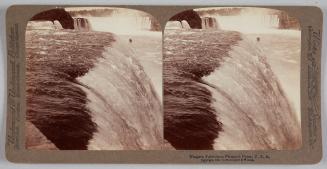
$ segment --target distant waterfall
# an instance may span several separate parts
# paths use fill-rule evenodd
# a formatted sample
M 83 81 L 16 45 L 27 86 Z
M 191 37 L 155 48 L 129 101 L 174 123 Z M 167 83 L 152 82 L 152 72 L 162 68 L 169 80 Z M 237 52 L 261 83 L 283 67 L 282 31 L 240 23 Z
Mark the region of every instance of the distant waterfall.
M 74 18 L 74 26 L 75 30 L 84 31 L 90 31 L 91 29 L 91 27 L 89 23 L 88 19 L 84 18 Z
M 202 19 L 201 17 L 202 23 L 202 29 L 208 29 L 212 28 L 214 29 L 218 29 L 218 24 L 216 18 L 212 17 L 203 17 Z
M 254 33 L 269 31 L 267 30 L 278 29 L 280 26 L 280 18 L 276 10 L 268 10 L 264 8 L 250 9 L 246 8 L 242 8 L 239 13 L 235 14 L 223 13 L 210 13 L 205 11 L 201 11 L 202 27 L 206 29 L 214 27 L 215 23 L 219 25 L 219 29 L 236 31 L 243 32 L 256 32 Z
M 279 20 L 278 15 L 268 15 L 252 14 L 254 15 L 248 14 L 243 14 L 245 15 L 233 16 L 215 16 L 216 19 L 220 25 L 221 29 L 229 30 L 233 30 L 242 32 L 247 31 L 261 31 L 271 29 L 277 29 L 279 26 Z
M 147 32 L 160 30 L 160 26 L 156 20 L 152 17 L 142 12 L 136 11 L 130 10 L 132 11 L 118 11 L 120 10 L 113 12 L 110 16 L 106 17 L 97 17 L 91 16 L 87 17 L 94 31 L 111 32 L 117 34 L 126 34 Z

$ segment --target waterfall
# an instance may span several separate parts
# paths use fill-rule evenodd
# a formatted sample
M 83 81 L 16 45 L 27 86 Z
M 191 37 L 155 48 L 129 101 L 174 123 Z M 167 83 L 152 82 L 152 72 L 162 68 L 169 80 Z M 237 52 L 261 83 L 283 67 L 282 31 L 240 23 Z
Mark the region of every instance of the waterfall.
M 183 21 L 168 21 L 166 24 L 165 29 L 176 29 L 174 30 L 181 29 L 191 29 L 189 23 L 185 20 L 181 20 Z
M 86 17 L 89 21 L 92 26 L 93 31 L 111 32 L 117 34 L 137 34 L 151 31 L 156 30 L 158 29 L 158 25 L 156 20 L 147 14 L 146 13 L 134 10 L 123 10 L 125 11 L 115 10 L 110 16 L 104 17 L 98 17 L 90 16 Z
M 247 14 L 243 14 L 245 15 L 233 16 L 217 16 L 215 17 L 221 27 L 221 29 L 228 30 L 233 30 L 243 32 L 257 32 L 267 31 L 271 29 L 277 29 L 279 25 L 279 20 L 277 15 L 273 15 Z
M 202 29 L 218 29 L 218 24 L 216 18 L 212 17 L 203 17 L 202 19 L 201 17 L 202 23 Z
M 90 31 L 91 29 L 91 27 L 89 23 L 88 19 L 84 18 L 74 18 L 74 28 L 75 30 L 84 31 Z
M 202 27 L 206 28 L 211 27 L 210 24 L 215 22 L 219 25 L 219 29 L 237 31 L 245 33 L 257 33 L 271 31 L 279 28 L 280 21 L 277 9 L 276 10 L 261 8 L 242 8 L 238 14 L 222 13 L 216 12 L 218 13 L 210 13 L 206 12 L 206 8 L 202 8 L 197 10 L 201 13 L 202 21 Z
M 277 14 L 273 14 L 269 13 L 269 11 L 265 9 L 248 9 L 246 8 L 242 10 L 242 11 L 239 15 L 221 16 L 215 16 L 222 29 L 227 30 L 233 30 L 243 32 L 253 32 L 258 33 L 264 31 L 268 31 L 273 29 L 277 29 L 279 26 L 279 19 Z
M 26 112 L 26 120 L 34 125 L 39 130 L 34 130 L 29 124 L 27 139 L 27 148 L 41 149 L 53 148 L 49 146 L 52 142 L 59 150 L 122 150 L 157 149 L 161 148 L 163 134 L 162 123 L 162 104 L 150 78 L 137 59 L 138 55 L 127 42 L 108 32 L 64 30 L 26 30 L 26 98 L 28 105 Z M 37 132 L 42 132 L 43 136 Z
M 56 20 L 52 23 L 55 25 L 56 29 L 63 29 L 63 28 L 59 21 Z
M 270 67 L 265 56 L 257 45 L 243 37 L 243 40 L 233 47 L 229 54 L 221 66 L 208 76 L 203 78 L 208 89 L 212 92 L 214 100 L 213 105 L 217 113 L 217 120 L 223 123 L 223 130 L 215 141 L 214 149 L 225 150 L 239 150 L 284 149 L 298 149 L 301 145 L 301 129 L 299 121 L 297 119 L 296 113 L 286 96 L 276 76 Z
M 164 92 L 164 136 L 174 148 L 185 150 L 195 149 L 236 150 L 294 150 L 300 148 L 302 143 L 301 132 L 301 126 L 296 109 L 294 107 L 294 100 L 288 98 L 285 86 L 281 83 L 276 71 L 271 68 L 270 62 L 267 57 L 271 57 L 261 44 L 265 40 L 258 42 L 254 39 L 247 39 L 248 36 L 235 31 L 229 31 L 210 29 L 193 29 L 186 32 L 182 30 L 166 30 L 164 41 Z
M 89 142 L 88 149 L 97 150 L 101 149 L 110 150 L 119 150 L 156 149 L 160 149 L 162 142 L 162 118 L 161 103 L 153 87 L 151 82 L 138 61 L 133 58 L 133 52 L 125 44 L 118 41 L 109 48 L 103 52 L 103 58 L 98 60 L 94 68 L 89 71 L 86 75 L 77 79 L 82 84 L 81 86 L 87 95 L 88 101 L 87 106 L 92 112 L 92 119 L 97 125 L 97 131 Z
M 182 20 L 181 23 L 183 28 L 186 29 L 190 29 L 190 25 L 189 24 L 186 20 Z

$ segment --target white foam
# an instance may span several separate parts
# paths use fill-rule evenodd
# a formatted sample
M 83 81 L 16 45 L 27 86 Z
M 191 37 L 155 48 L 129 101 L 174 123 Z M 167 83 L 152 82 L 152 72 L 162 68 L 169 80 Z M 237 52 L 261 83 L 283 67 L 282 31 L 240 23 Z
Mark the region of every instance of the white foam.
M 27 29 L 35 29 L 48 30 L 52 30 L 56 29 L 56 26 L 52 23 L 54 22 L 48 21 L 28 21 L 27 26 L 26 30 Z
M 87 106 L 91 111 L 92 120 L 97 124 L 97 131 L 89 142 L 88 149 L 93 150 L 127 150 L 150 149 L 159 149 L 162 143 L 163 133 L 161 103 L 159 99 L 155 96 L 153 87 L 149 79 L 138 62 L 133 57 L 133 52 L 129 47 L 118 40 L 109 48 L 103 53 L 104 58 L 99 58 L 94 67 L 87 74 L 77 80 L 89 88 L 83 88 L 87 95 L 88 101 Z
M 168 21 L 165 26 L 165 29 L 182 29 L 183 27 L 181 22 L 179 21 Z
M 214 148 L 220 150 L 246 150 L 279 149 L 297 149 L 301 144 L 301 128 L 295 112 L 293 108 L 288 106 L 289 101 L 280 90 L 281 85 L 267 63 L 267 59 L 263 53 L 263 51 L 250 41 L 243 37 L 244 40 L 240 41 L 229 53 L 229 57 L 227 57 L 220 67 L 208 76 L 203 78 L 207 82 L 216 88 L 206 87 L 212 92 L 214 100 L 213 105 L 217 113 L 217 120 L 223 123 L 223 131 L 219 132 L 219 136 L 215 141 Z

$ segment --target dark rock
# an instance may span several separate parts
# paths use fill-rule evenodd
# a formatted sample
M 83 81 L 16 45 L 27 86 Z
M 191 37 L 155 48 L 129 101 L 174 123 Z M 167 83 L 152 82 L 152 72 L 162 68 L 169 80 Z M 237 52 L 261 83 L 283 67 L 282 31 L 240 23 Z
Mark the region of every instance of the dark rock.
M 192 29 L 201 29 L 202 27 L 202 22 L 200 16 L 193 10 L 187 10 L 185 11 L 184 11 L 175 15 L 171 18 L 170 17 L 170 21 L 181 21 L 186 20 L 189 24 Z
M 30 19 L 31 21 L 42 20 L 50 21 L 55 22 L 53 21 L 58 20 L 64 29 L 74 29 L 74 20 L 70 15 L 70 14 L 63 9 L 52 9 L 50 10 L 44 11 L 40 13 L 37 14 Z

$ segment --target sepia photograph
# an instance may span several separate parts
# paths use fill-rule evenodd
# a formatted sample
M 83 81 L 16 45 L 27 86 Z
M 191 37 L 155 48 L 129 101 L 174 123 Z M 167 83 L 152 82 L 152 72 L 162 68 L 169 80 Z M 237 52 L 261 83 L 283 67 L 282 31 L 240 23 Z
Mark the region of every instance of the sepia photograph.
M 141 11 L 131 9 L 102 7 L 71 7 L 67 8 L 57 8 L 43 11 L 33 16 L 27 23 L 25 38 L 26 68 L 26 111 L 25 134 L 25 147 L 29 150 L 160 150 L 163 142 L 162 81 L 162 33 L 159 22 L 149 14 Z
M 163 39 L 163 75 L 164 137 L 166 148 L 181 150 L 295 150 L 302 147 L 301 124 L 300 89 L 301 32 L 299 21 L 284 11 L 266 8 L 244 7 L 211 7 L 186 10 L 176 14 L 165 24 Z

